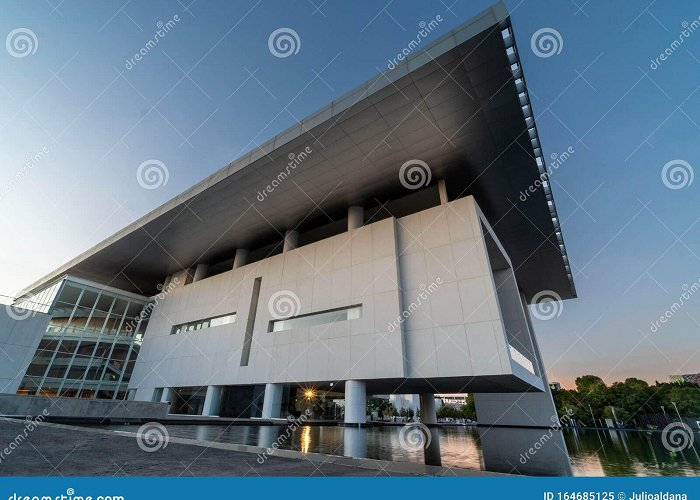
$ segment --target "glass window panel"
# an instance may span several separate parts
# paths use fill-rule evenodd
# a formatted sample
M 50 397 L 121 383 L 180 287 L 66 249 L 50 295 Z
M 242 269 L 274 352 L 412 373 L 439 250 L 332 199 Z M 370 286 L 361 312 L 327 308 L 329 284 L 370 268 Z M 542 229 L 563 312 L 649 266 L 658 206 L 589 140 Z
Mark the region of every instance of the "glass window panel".
M 73 365 L 68 371 L 66 378 L 75 380 L 76 379 L 82 379 L 85 373 L 86 369 L 86 364 L 84 359 L 80 359 L 76 357 Z
M 85 289 L 79 303 L 81 307 L 85 308 L 89 311 L 93 308 L 97 300 L 98 296 L 98 292 L 91 290 Z
M 358 305 L 346 308 L 319 312 L 271 322 L 269 331 L 276 332 L 294 329 L 303 328 L 342 321 L 357 319 L 361 317 L 361 313 L 362 307 Z
M 51 378 L 63 378 L 67 368 L 67 365 L 63 363 L 59 364 L 54 363 L 49 370 L 47 376 Z
M 55 339 L 47 339 L 45 338 L 41 340 L 41 341 L 38 348 L 39 351 L 51 351 L 55 350 L 58 345 L 58 341 Z
M 179 334 L 184 332 L 188 332 L 196 330 L 201 330 L 214 327 L 232 323 L 236 321 L 236 313 L 211 318 L 209 318 L 174 326 L 173 327 L 170 334 Z
M 212 327 L 228 324 L 234 323 L 236 318 L 236 313 L 228 315 L 222 316 L 216 318 L 212 318 L 209 322 L 209 326 Z
M 173 389 L 174 396 L 170 411 L 172 414 L 201 415 L 203 410 L 204 402 L 206 395 L 206 387 L 179 387 Z
M 36 362 L 31 363 L 27 370 L 26 375 L 31 376 L 42 377 L 44 374 L 48 365 L 48 360 L 42 363 L 40 362 Z

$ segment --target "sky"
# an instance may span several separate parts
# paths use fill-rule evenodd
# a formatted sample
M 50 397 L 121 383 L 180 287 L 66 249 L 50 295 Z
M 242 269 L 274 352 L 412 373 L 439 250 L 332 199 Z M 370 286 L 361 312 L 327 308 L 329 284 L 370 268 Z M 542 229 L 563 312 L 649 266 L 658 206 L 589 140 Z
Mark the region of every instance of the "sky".
M 7 44 L 0 46 L 0 226 L 0 292 L 5 299 L 286 128 L 379 73 L 419 31 L 419 22 L 442 18 L 427 43 L 459 25 L 493 3 L 486 1 L 368 1 L 298 0 L 99 2 L 67 0 L 1 1 L 0 34 Z M 700 372 L 700 181 L 694 179 L 694 169 L 700 166 L 700 8 L 690 1 L 657 2 L 580 0 L 507 0 L 545 157 L 571 150 L 570 158 L 552 173 L 551 180 L 579 298 L 562 302 L 534 323 L 549 379 L 570 387 L 577 376 L 593 373 L 610 382 L 628 377 L 665 381 L 671 374 Z M 291 28 L 299 35 L 298 52 L 289 57 L 275 57 L 267 45 L 271 33 L 280 28 Z M 168 181 L 156 189 L 142 189 L 136 174 L 141 163 L 155 159 L 168 166 Z M 133 57 L 170 21 L 168 32 L 138 61 Z M 537 33 L 555 34 L 554 50 L 538 43 Z

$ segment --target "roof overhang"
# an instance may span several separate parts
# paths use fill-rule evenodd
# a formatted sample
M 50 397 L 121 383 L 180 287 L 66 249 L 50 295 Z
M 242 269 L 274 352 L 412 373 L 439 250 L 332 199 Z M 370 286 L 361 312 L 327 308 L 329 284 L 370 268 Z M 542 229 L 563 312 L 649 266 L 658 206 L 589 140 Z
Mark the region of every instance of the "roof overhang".
M 474 195 L 513 262 L 518 283 L 528 300 L 543 289 L 554 292 L 564 299 L 577 296 L 551 192 L 546 182 L 522 202 L 521 193 L 542 179 L 544 161 L 507 10 L 500 2 L 406 59 L 395 68 L 381 74 L 243 156 L 28 287 L 24 292 L 33 292 L 64 275 L 69 274 L 146 295 L 154 293 L 166 275 L 201 262 L 215 262 L 239 249 L 276 239 L 305 220 L 344 216 L 349 205 L 365 205 L 407 193 L 399 178 L 400 167 L 408 160 L 419 159 L 430 165 L 433 182 L 445 178 L 450 197 Z M 308 149 L 312 152 L 261 202 L 258 194 L 285 170 L 292 156 Z

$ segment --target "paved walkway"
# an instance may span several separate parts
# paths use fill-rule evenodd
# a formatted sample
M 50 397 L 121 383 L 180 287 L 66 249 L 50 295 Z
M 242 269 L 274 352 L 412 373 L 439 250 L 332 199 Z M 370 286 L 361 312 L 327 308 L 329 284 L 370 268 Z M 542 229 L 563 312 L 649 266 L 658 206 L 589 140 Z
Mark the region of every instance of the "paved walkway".
M 165 446 L 150 452 L 143 451 L 135 434 L 137 426 L 125 433 L 109 430 L 45 423 L 39 424 L 25 433 L 26 421 L 0 418 L 0 475 L 44 476 L 48 475 L 115 476 L 337 476 L 484 475 L 489 473 L 414 464 L 365 459 L 357 459 L 277 449 L 274 456 L 259 459 L 263 448 L 225 443 L 219 443 L 171 437 Z M 13 450 L 8 448 L 11 442 L 17 443 Z

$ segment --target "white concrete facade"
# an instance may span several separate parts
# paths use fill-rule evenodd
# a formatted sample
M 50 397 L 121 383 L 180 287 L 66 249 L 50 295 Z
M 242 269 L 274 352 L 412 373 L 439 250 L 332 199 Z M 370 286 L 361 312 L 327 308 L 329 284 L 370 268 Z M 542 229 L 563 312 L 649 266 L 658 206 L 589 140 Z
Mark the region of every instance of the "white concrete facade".
M 150 400 L 156 387 L 216 386 L 255 384 L 297 384 L 355 380 L 366 381 L 370 392 L 383 382 L 385 387 L 402 384 L 406 380 L 442 382 L 442 390 L 463 390 L 475 382 L 493 390 L 523 390 L 492 378 L 508 376 L 528 387 L 542 390 L 542 380 L 511 359 L 509 339 L 483 230 L 489 227 L 473 198 L 466 197 L 400 218 L 387 218 L 283 253 L 180 287 L 161 299 L 153 312 L 130 383 L 138 400 Z M 271 331 L 275 298 L 281 294 L 293 298 L 292 317 L 350 306 L 361 306 L 361 316 L 357 319 L 282 331 Z M 173 325 L 236 312 L 236 323 L 171 336 Z M 261 281 L 255 320 L 248 318 L 256 279 Z M 247 326 L 253 325 L 248 364 L 242 363 Z M 539 364 L 530 352 L 516 346 L 535 366 Z M 426 393 L 429 389 L 402 391 Z

